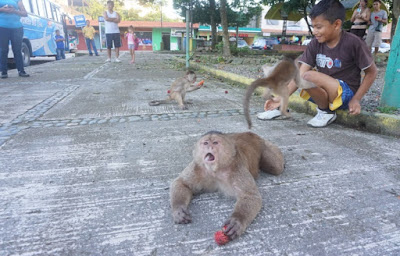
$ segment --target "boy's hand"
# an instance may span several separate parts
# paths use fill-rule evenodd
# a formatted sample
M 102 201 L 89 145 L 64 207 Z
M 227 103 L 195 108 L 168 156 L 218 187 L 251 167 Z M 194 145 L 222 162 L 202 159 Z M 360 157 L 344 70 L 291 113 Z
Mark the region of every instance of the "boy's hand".
M 349 105 L 349 114 L 352 115 L 356 115 L 360 114 L 361 110 L 361 108 L 360 101 L 353 98 L 353 99 L 350 100 Z
M 279 107 L 280 105 L 280 100 L 281 100 L 280 96 L 277 96 L 273 98 L 266 101 L 264 106 L 264 110 L 266 111 L 271 110 L 273 110 Z

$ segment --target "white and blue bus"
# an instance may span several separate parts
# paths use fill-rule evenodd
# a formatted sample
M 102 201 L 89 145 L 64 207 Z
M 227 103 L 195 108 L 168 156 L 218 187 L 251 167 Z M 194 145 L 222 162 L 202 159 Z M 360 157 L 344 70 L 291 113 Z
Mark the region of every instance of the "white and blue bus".
M 23 4 L 29 16 L 20 18 L 23 25 L 23 29 L 24 33 L 23 37 L 22 50 L 24 66 L 30 66 L 30 57 L 49 56 L 56 56 L 56 44 L 54 38 L 56 30 L 60 30 L 61 35 L 68 40 L 65 31 L 67 32 L 65 20 L 66 16 L 61 11 L 60 7 L 51 1 L 49 0 L 22 0 Z M 9 58 L 14 58 L 11 48 L 9 51 Z M 69 44 L 67 40 L 65 44 L 67 50 L 68 50 Z

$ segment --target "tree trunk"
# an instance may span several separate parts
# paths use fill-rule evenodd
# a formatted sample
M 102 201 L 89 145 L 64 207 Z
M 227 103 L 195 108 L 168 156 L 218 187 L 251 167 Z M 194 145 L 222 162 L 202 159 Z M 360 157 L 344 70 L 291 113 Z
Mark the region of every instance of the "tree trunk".
M 223 30 L 223 56 L 226 57 L 231 57 L 231 55 L 229 43 L 228 21 L 227 20 L 227 7 L 226 9 L 227 4 L 227 0 L 220 0 L 220 9 L 221 23 Z
M 236 23 L 236 49 L 238 47 L 239 33 L 239 23 Z
M 217 43 L 217 29 L 216 31 L 217 25 L 215 21 L 215 16 L 214 16 L 216 11 L 215 2 L 215 0 L 209 0 L 210 6 L 210 15 L 211 31 L 212 39 L 211 44 L 211 48 L 214 49 Z
M 392 23 L 391 34 L 391 38 L 393 38 L 396 28 L 398 21 L 399 15 L 400 17 L 400 2 L 398 1 L 393 1 L 393 16 Z

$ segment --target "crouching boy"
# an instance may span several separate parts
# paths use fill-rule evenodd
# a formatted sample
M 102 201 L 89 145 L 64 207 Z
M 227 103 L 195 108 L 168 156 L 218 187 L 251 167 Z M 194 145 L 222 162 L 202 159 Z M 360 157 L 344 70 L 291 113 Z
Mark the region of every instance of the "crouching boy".
M 311 9 L 310 16 L 312 23 L 314 37 L 303 54 L 299 59 L 301 76 L 306 80 L 315 84 L 316 88 L 306 89 L 301 91 L 300 96 L 305 99 L 313 102 L 318 106 L 317 111 L 317 115 L 308 122 L 308 125 L 314 127 L 324 127 L 336 120 L 336 109 L 347 109 L 351 115 L 358 115 L 361 111 L 360 101 L 367 92 L 373 83 L 377 75 L 377 69 L 372 57 L 371 51 L 361 39 L 355 35 L 342 30 L 342 26 L 345 16 L 345 9 L 341 3 L 337 0 L 322 0 Z M 258 118 L 264 120 L 271 120 L 281 115 L 278 109 L 280 102 L 279 96 L 271 100 L 267 100 L 264 107 L 266 111 L 257 115 Z M 291 94 L 298 89 L 293 80 L 288 86 Z M 361 82 L 361 73 L 362 69 L 365 73 L 364 79 Z

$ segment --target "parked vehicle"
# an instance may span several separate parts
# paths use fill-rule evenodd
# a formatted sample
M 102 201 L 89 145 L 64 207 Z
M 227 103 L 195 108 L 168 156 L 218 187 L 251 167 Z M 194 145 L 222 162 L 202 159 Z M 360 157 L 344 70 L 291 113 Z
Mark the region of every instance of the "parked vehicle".
M 379 47 L 378 52 L 383 53 L 389 52 L 390 50 L 390 44 L 382 42 Z M 373 46 L 373 50 L 374 52 L 374 48 Z
M 257 50 L 269 50 L 273 49 L 273 45 L 279 44 L 279 40 L 276 38 L 260 38 L 256 39 L 254 43 L 253 43 L 251 48 Z
M 23 0 L 24 6 L 28 14 L 28 17 L 21 17 L 21 21 L 23 26 L 23 32 L 22 53 L 24 66 L 30 66 L 30 57 L 45 56 L 56 56 L 56 44 L 54 38 L 56 30 L 59 30 L 61 35 L 65 37 L 64 31 L 66 31 L 65 15 L 61 13 L 61 10 L 59 6 L 51 0 Z M 13 59 L 13 53 L 10 48 L 8 58 Z M 69 50 L 69 43 L 66 41 L 66 50 Z M 8 45 L 11 49 L 11 44 Z
M 237 48 L 247 48 L 245 47 L 249 48 L 249 46 L 245 40 L 241 39 L 238 40 Z
M 302 44 L 303 46 L 304 44 L 304 46 L 309 44 L 311 41 L 311 39 L 307 39 L 303 41 Z

